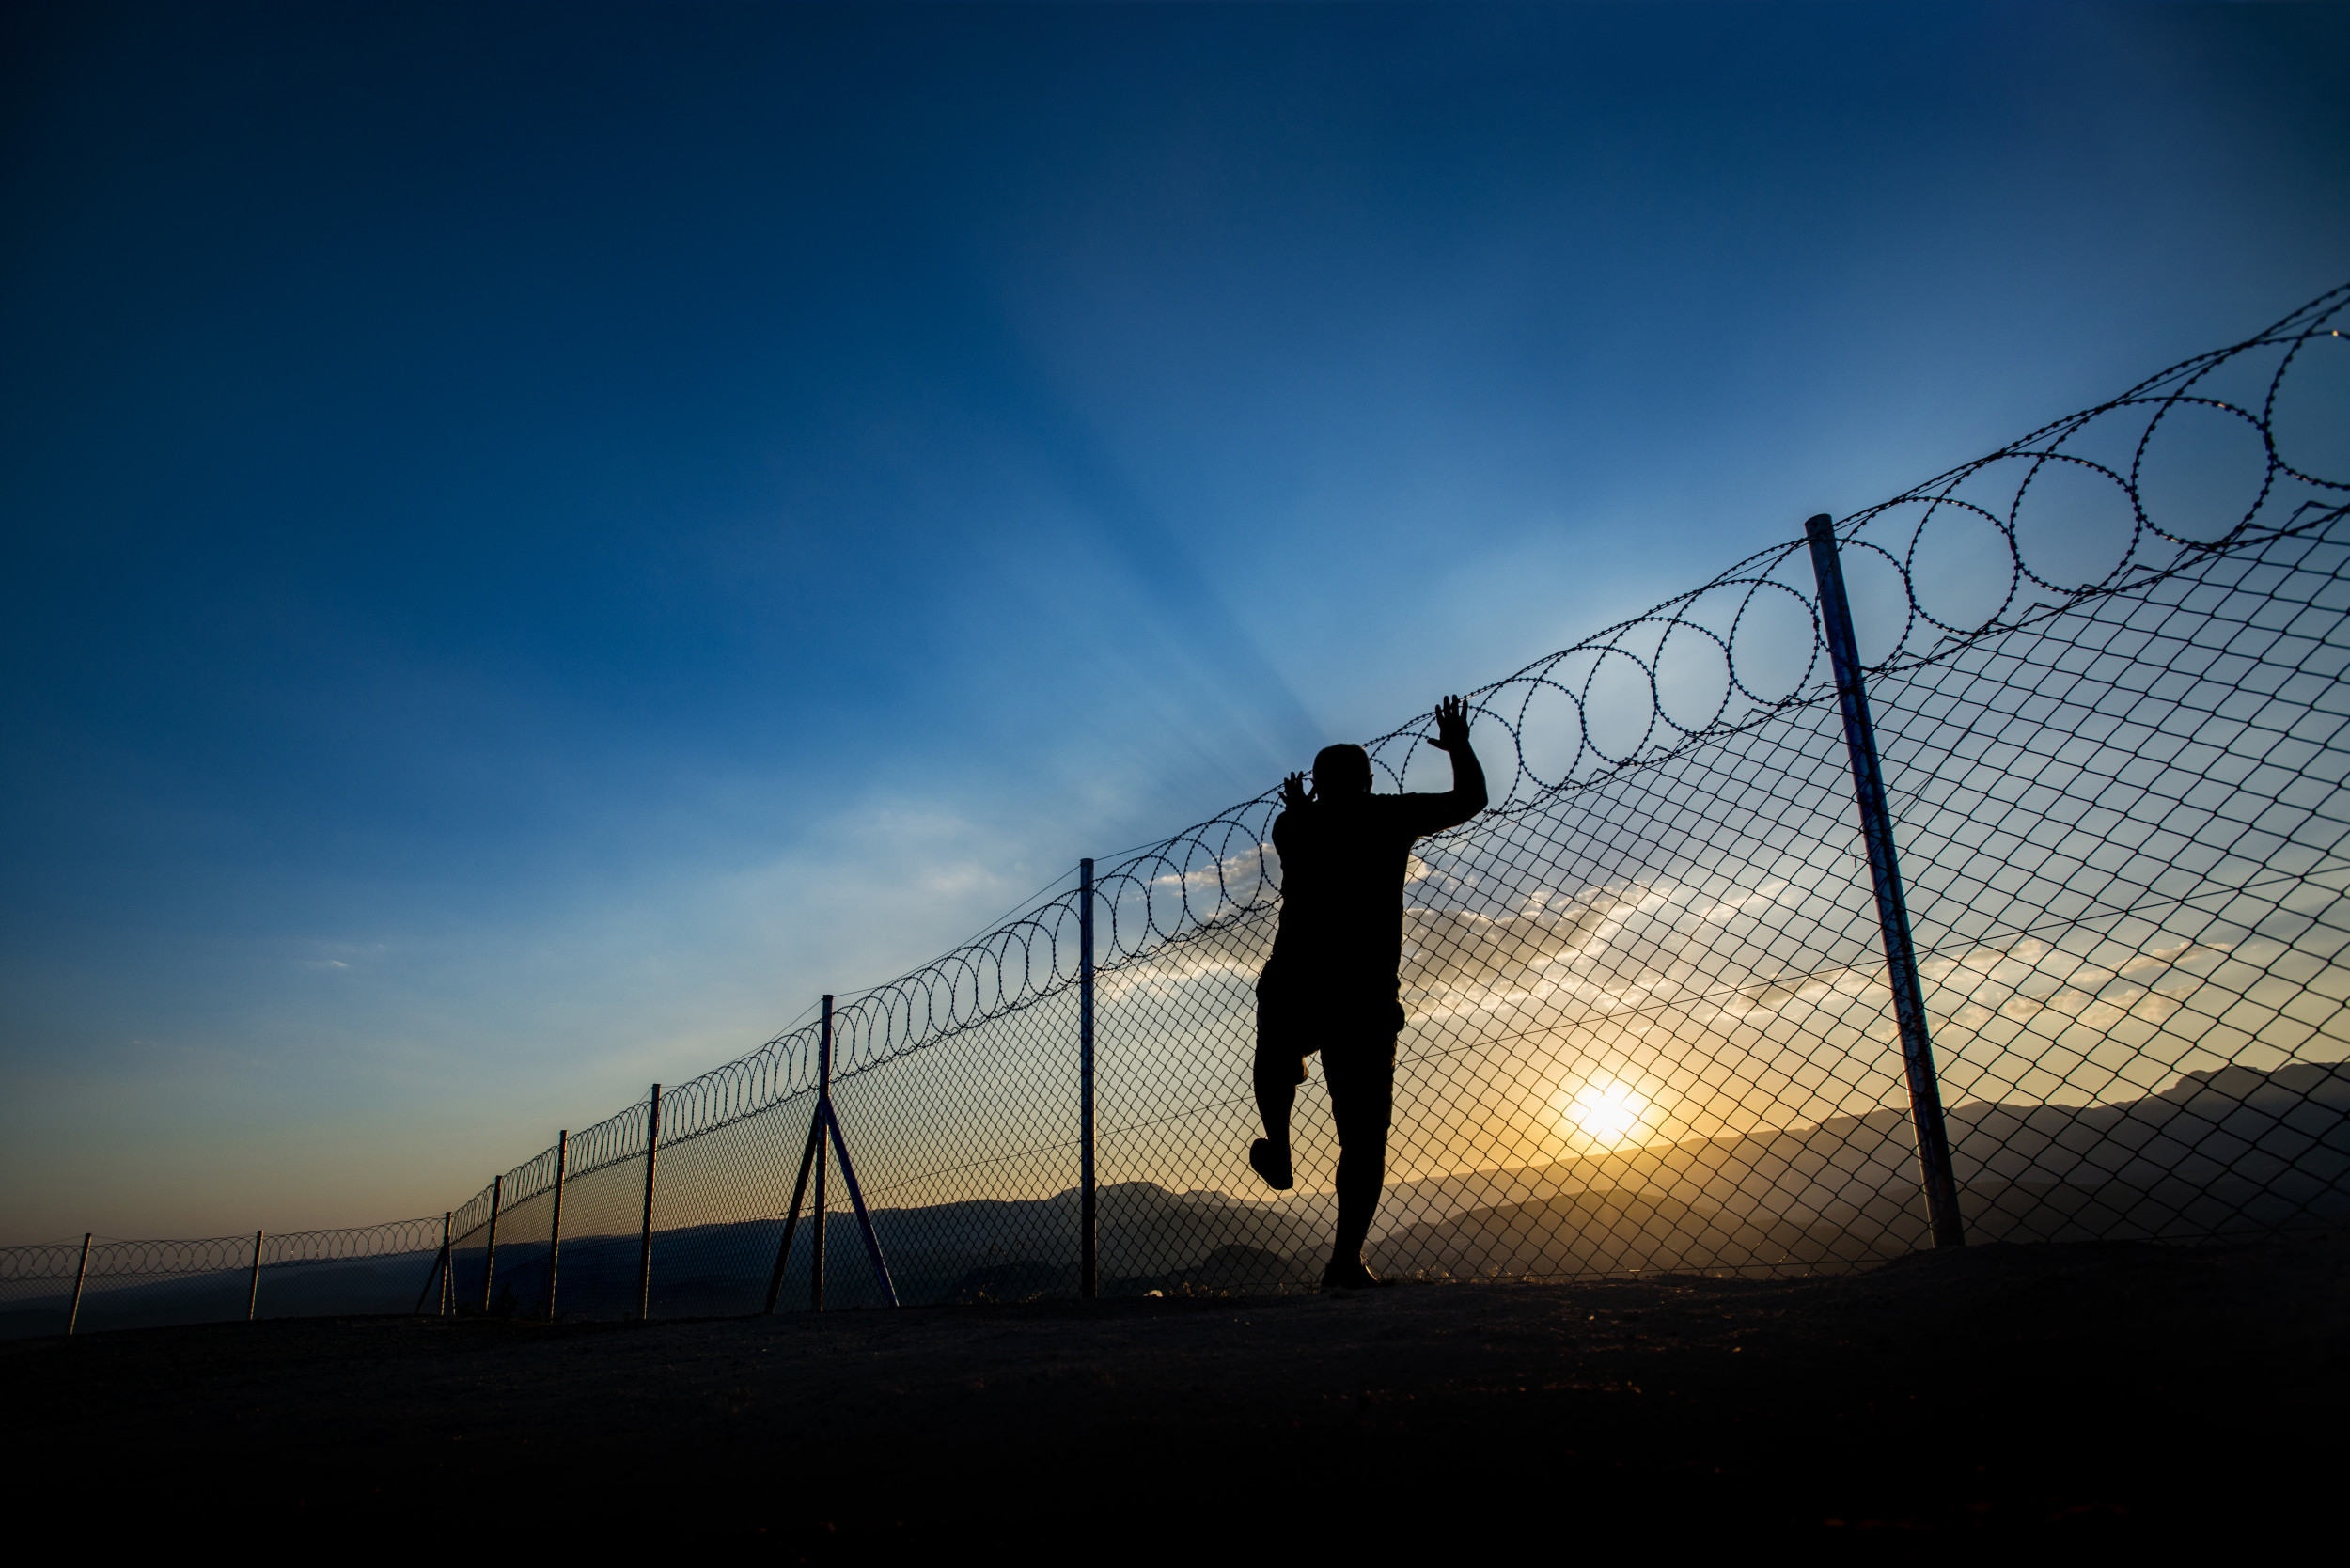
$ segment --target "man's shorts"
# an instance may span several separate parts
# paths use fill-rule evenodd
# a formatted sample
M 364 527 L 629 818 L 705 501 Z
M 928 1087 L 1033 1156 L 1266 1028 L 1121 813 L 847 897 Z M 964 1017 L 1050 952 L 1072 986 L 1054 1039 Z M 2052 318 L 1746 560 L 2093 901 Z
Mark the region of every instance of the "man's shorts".
M 1403 1007 L 1390 996 L 1333 999 L 1309 988 L 1280 986 L 1259 991 L 1255 1069 L 1259 1080 L 1302 1084 L 1307 1080 L 1306 1057 L 1320 1053 L 1340 1145 L 1365 1141 L 1384 1143 L 1391 1122 L 1396 1041 L 1406 1021 Z

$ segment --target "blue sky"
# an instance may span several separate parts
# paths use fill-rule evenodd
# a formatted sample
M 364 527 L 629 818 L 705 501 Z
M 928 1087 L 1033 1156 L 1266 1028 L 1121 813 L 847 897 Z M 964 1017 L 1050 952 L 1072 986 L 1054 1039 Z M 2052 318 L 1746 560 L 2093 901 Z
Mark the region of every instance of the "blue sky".
M 0 819 L 0 1238 L 205 1233 L 436 1213 L 553 1136 L 755 1044 L 814 1000 L 912 966 L 1093 853 L 1154 838 L 1261 790 L 1328 741 L 1375 732 L 1795 532 L 1812 510 L 1849 511 L 2267 321 L 2350 274 L 2350 11 L 2321 7 L 883 8 L 16 6 L 0 22 L 0 490 L 6 745 Z

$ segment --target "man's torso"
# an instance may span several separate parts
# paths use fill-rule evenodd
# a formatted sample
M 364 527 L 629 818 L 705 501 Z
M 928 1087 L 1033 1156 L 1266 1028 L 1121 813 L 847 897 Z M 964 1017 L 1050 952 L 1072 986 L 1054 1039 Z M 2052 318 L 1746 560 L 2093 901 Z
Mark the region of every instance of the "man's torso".
M 1260 991 L 1275 986 L 1393 997 L 1397 991 L 1402 942 L 1402 897 L 1410 866 L 1410 846 L 1422 831 L 1430 796 L 1361 795 L 1286 812 L 1275 823 L 1273 836 L 1281 862 L 1284 904 L 1274 949 L 1260 982 Z

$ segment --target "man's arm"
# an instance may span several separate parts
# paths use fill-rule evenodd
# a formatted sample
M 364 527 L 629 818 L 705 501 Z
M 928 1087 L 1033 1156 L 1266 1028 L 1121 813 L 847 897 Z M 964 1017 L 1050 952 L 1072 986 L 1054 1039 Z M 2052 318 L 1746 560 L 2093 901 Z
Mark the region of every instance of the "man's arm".
M 1465 699 L 1457 696 L 1445 698 L 1435 711 L 1437 734 L 1425 743 L 1449 753 L 1452 764 L 1454 786 L 1449 792 L 1422 794 L 1409 797 L 1423 805 L 1414 828 L 1421 835 L 1443 831 L 1469 821 L 1489 804 L 1485 776 L 1468 740 L 1469 718 Z

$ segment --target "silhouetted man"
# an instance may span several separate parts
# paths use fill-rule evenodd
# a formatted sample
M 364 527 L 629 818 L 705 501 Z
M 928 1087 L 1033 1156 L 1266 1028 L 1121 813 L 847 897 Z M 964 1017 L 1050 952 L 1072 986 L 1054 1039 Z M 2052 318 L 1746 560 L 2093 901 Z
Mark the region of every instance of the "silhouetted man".
M 1341 1152 L 1337 1172 L 1338 1232 L 1324 1287 L 1352 1289 L 1379 1283 L 1359 1257 L 1384 1186 L 1386 1145 L 1391 1121 L 1396 1040 L 1406 1020 L 1399 998 L 1402 895 L 1414 839 L 1464 823 L 1487 805 L 1485 777 L 1469 744 L 1465 704 L 1452 696 L 1435 710 L 1437 735 L 1427 743 L 1451 754 L 1454 784 L 1449 792 L 1373 796 L 1369 754 L 1355 745 L 1327 746 L 1315 757 L 1310 797 L 1303 775 L 1289 775 L 1271 836 L 1281 861 L 1284 905 L 1272 953 L 1260 978 L 1254 1088 L 1266 1136 L 1252 1145 L 1249 1163 L 1276 1191 L 1293 1186 L 1289 1123 L 1296 1088 L 1306 1080 L 1305 1057 L 1320 1052 Z

